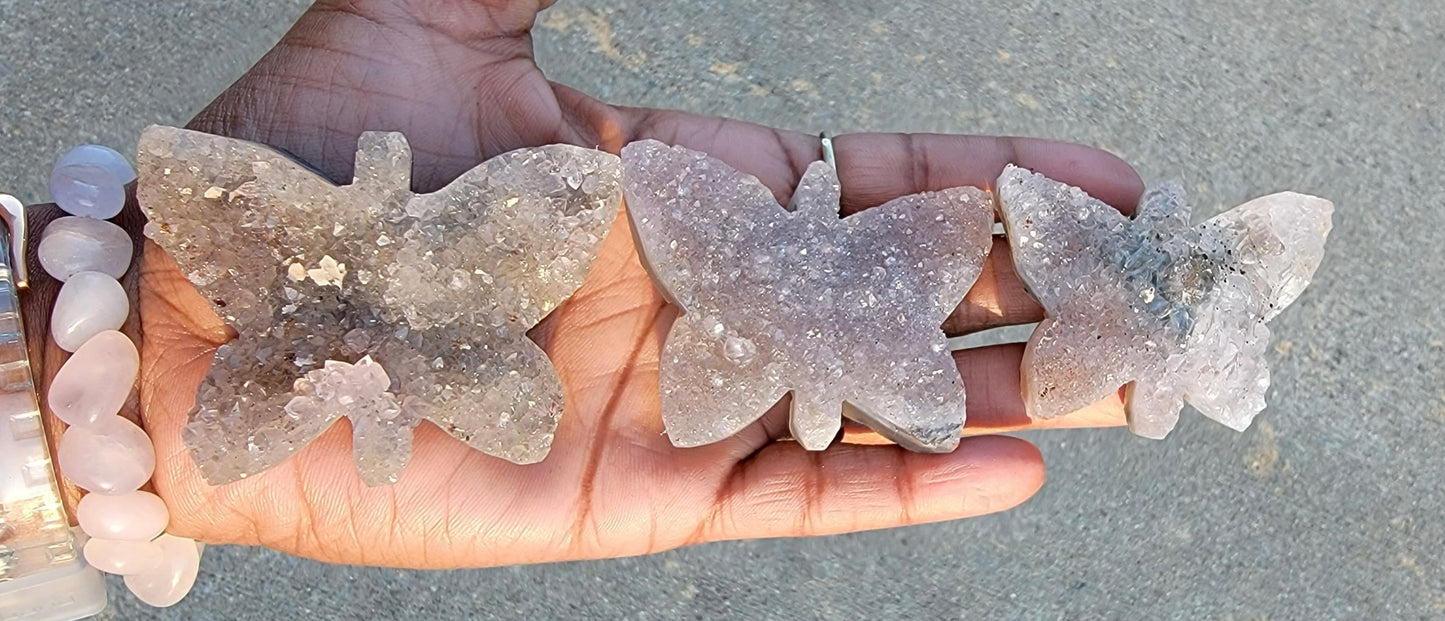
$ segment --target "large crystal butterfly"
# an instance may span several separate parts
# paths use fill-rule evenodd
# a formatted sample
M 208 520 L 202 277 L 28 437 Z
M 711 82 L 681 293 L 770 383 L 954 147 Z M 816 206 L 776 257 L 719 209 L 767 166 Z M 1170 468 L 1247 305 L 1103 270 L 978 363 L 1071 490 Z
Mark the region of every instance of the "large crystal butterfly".
M 1301 295 L 1321 261 L 1334 207 L 1326 199 L 1286 192 L 1255 199 L 1193 227 L 1183 191 L 1178 185 L 1165 185 L 1146 192 L 1133 219 L 1075 188 L 1016 167 L 1008 167 L 998 180 L 997 194 L 1019 276 L 1046 309 L 1046 318 L 1034 331 L 1024 354 L 1022 379 L 1026 411 L 1034 418 L 1052 418 L 1088 405 L 1126 386 L 1126 411 L 1132 432 L 1159 439 L 1174 428 L 1185 400 L 1208 417 L 1242 431 L 1264 407 L 1269 375 L 1264 353 L 1271 335 L 1265 324 Z
M 411 191 L 411 152 L 401 133 L 366 133 L 360 137 L 353 184 L 339 187 L 283 155 L 261 145 L 167 127 L 151 127 L 141 135 L 138 197 L 150 220 L 146 233 L 166 250 L 239 336 L 218 350 L 183 436 L 208 481 L 217 485 L 264 470 L 305 445 L 343 415 L 351 419 L 355 460 L 365 482 L 374 485 L 394 481 L 411 455 L 412 427 L 426 419 L 480 451 L 522 464 L 546 456 L 563 406 L 563 388 L 545 353 L 525 333 L 573 293 L 581 283 L 620 205 L 620 164 L 614 155 L 563 145 L 513 151 L 484 162 L 435 193 L 417 194 Z
M 622 153 L 628 210 L 643 258 L 661 289 L 684 311 L 667 336 L 660 368 L 662 416 L 673 444 L 689 447 L 719 441 L 752 423 L 791 390 L 791 434 L 807 449 L 823 449 L 837 436 L 844 413 L 899 443 L 918 450 L 945 451 L 956 447 L 965 417 L 965 391 L 940 326 L 978 277 L 991 242 L 992 198 L 984 191 L 966 187 L 906 196 L 840 219 L 840 187 L 833 167 L 820 161 L 810 165 L 785 209 L 760 181 L 702 153 L 647 140 L 627 146 Z

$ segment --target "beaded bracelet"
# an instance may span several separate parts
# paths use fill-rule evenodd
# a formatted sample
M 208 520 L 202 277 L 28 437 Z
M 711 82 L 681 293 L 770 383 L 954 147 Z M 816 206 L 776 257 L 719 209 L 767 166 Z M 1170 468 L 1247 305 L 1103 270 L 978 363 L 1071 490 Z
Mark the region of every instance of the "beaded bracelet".
M 57 346 L 72 354 L 55 375 L 45 400 L 54 414 L 69 426 L 58 443 L 56 464 L 67 479 L 88 492 L 78 503 L 75 517 L 85 536 L 83 558 L 92 568 L 123 576 L 125 585 L 142 601 L 158 608 L 175 604 L 189 592 L 197 576 L 202 544 L 164 532 L 170 520 L 165 503 L 155 494 L 139 489 L 149 481 L 156 463 L 152 441 L 138 425 L 118 415 L 136 383 L 140 358 L 136 346 L 120 329 L 130 313 L 130 301 L 118 279 L 128 270 L 135 252 L 130 237 L 122 228 L 107 220 L 118 214 L 126 202 L 126 187 L 137 175 L 122 154 L 103 146 L 85 145 L 71 150 L 56 162 L 49 185 L 54 203 L 69 215 L 55 220 L 44 229 L 36 252 L 42 268 L 62 284 L 51 315 L 50 334 Z M 39 591 L 21 597 L 14 611 L 38 618 L 73 618 L 97 612 L 82 606 L 63 611 L 55 602 L 69 596 L 51 589 L 42 595 L 51 602 L 38 601 Z M 16 286 L 24 288 L 23 208 L 18 212 L 21 223 L 10 230 Z M 0 564 L 0 581 L 26 576 L 6 576 Z

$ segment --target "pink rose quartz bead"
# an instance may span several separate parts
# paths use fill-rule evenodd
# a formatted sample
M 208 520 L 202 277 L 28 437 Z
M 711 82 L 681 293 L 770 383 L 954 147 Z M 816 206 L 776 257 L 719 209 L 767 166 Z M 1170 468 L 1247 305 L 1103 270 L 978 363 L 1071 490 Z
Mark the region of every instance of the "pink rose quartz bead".
M 116 414 L 129 396 L 137 376 L 139 365 L 138 351 L 130 339 L 120 332 L 110 330 L 99 333 L 81 345 L 57 373 L 48 392 L 48 402 L 51 409 L 60 419 L 72 426 L 83 427 Z
M 145 572 L 126 575 L 124 581 L 133 594 L 144 603 L 154 607 L 168 607 L 180 601 L 193 587 L 199 569 L 201 548 L 194 540 L 163 534 L 155 541 L 164 551 L 161 565 Z
M 163 547 L 154 541 L 132 541 L 92 538 L 85 544 L 84 553 L 86 561 L 93 567 L 103 572 L 120 575 L 127 575 L 159 569 L 166 557 Z
M 129 301 L 125 290 L 115 278 L 100 272 L 86 271 L 73 274 L 61 288 L 52 311 L 51 333 L 56 344 L 66 351 L 73 352 L 101 331 L 120 329 L 129 313 Z
M 60 439 L 57 462 L 62 474 L 80 487 L 89 491 L 107 494 L 122 494 L 136 490 L 151 477 L 155 462 L 154 448 L 149 437 L 136 424 L 117 416 L 110 416 L 88 426 L 69 428 Z
M 84 271 L 99 271 L 118 279 L 127 271 L 133 256 L 133 245 L 130 235 L 114 223 L 87 217 L 67 216 L 56 219 L 46 226 L 41 235 L 37 250 L 39 262 L 46 272 L 58 280 L 66 282 L 73 274 Z
M 127 493 L 113 495 L 101 494 L 88 494 L 82 498 L 77 507 L 77 518 L 83 531 L 92 537 L 115 540 L 138 541 L 150 541 L 163 532 L 168 523 L 168 511 L 163 501 L 157 495 L 144 491 L 135 491 Z

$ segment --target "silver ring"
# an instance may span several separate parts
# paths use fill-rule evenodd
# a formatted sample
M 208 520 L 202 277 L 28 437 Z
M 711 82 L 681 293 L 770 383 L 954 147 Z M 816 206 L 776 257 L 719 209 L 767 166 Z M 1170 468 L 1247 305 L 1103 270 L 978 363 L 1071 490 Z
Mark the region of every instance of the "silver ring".
M 27 224 L 25 206 L 16 198 L 7 194 L 0 194 L 0 221 L 8 231 L 9 265 L 13 273 L 11 278 L 15 288 L 24 289 L 28 287 L 28 271 L 26 262 L 27 244 Z
M 822 160 L 832 167 L 836 168 L 836 163 L 834 147 L 832 138 L 825 132 L 819 134 L 821 144 Z

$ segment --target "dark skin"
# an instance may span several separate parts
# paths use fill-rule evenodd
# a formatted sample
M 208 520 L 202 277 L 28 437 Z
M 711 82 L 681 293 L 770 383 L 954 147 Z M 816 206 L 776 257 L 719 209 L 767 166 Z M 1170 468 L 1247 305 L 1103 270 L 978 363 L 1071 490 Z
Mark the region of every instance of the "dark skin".
M 166 255 L 150 243 L 128 277 L 140 304 L 132 332 L 142 337 L 142 374 L 138 396 L 124 414 L 142 422 L 156 444 L 158 465 L 152 485 L 172 510 L 171 532 L 208 542 L 259 545 L 330 562 L 429 568 L 483 566 L 643 554 L 706 541 L 838 533 L 968 517 L 1014 507 L 1038 490 L 1045 473 L 1037 448 L 1020 439 L 989 434 L 1014 428 L 1120 426 L 1124 416 L 1117 396 L 1046 424 L 1027 420 L 1018 393 L 1019 344 L 956 353 L 969 396 L 967 438 L 950 454 L 914 454 L 851 427 L 842 442 L 820 453 L 777 439 L 787 428 L 784 403 L 735 438 L 702 448 L 674 449 L 663 432 L 658 399 L 658 355 L 676 309 L 666 304 L 642 268 L 623 216 L 607 239 L 583 287 L 536 332 L 567 387 L 567 407 L 549 457 L 539 465 L 517 466 L 473 450 L 426 423 L 416 429 L 415 455 L 396 485 L 367 488 L 352 465 L 348 423 L 341 422 L 300 453 L 270 471 L 220 488 L 206 485 L 181 443 L 180 432 L 214 348 L 232 336 Z M 432 192 L 482 160 L 514 148 L 562 142 L 617 152 L 629 141 L 651 138 L 708 152 L 759 178 L 785 203 L 806 164 L 819 157 L 819 140 L 811 135 L 683 112 L 610 106 L 545 78 L 533 61 L 530 28 L 547 2 L 488 0 L 365 0 L 317 3 L 270 53 L 191 122 L 190 128 L 278 146 L 338 181 L 349 180 L 357 135 L 364 130 L 404 131 L 415 151 L 415 190 Z M 855 134 L 835 139 L 845 214 L 900 196 L 961 185 L 987 186 L 1007 162 L 1034 168 L 1127 210 L 1143 188 L 1130 166 L 1097 149 L 1048 141 L 970 136 Z M 1039 320 L 1043 313 L 1017 282 L 1004 247 L 996 246 L 983 276 L 944 328 L 954 334 Z M 37 279 L 30 316 L 44 316 L 55 290 Z M 53 374 L 63 357 L 52 345 L 41 354 L 41 367 Z

